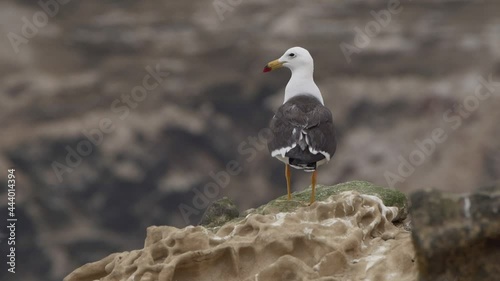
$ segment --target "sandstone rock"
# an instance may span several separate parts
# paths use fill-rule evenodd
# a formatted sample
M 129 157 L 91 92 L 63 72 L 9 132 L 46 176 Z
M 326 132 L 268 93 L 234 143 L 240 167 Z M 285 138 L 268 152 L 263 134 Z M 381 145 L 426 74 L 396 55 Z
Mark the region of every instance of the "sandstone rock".
M 380 198 L 386 206 L 396 206 L 399 210 L 397 217 L 394 218 L 394 221 L 404 220 L 407 216 L 408 208 L 408 202 L 406 197 L 402 192 L 373 184 L 373 183 L 362 181 L 352 181 L 331 186 L 318 185 L 316 189 L 316 200 L 324 200 L 332 195 L 347 191 L 356 191 L 363 194 L 374 195 Z M 294 192 L 290 201 L 287 200 L 287 195 L 284 195 L 258 208 L 252 212 L 263 214 L 270 214 L 280 212 L 285 212 L 294 210 L 299 206 L 306 206 L 309 201 L 311 193 L 311 187 L 307 189 L 299 192 Z
M 393 281 L 415 280 L 417 274 L 412 245 L 409 232 L 395 226 L 390 222 L 399 216 L 399 207 L 386 207 L 378 196 L 357 193 L 356 191 L 346 191 L 328 197 L 309 206 L 296 208 L 294 211 L 271 214 L 249 214 L 242 221 L 227 223 L 214 233 L 201 226 L 190 226 L 182 229 L 166 226 L 153 226 L 148 228 L 146 241 L 143 249 L 111 255 L 99 262 L 85 265 L 67 276 L 64 281 L 119 281 L 131 280 L 148 281 L 157 280 L 161 281 L 234 280 L 259 281 L 272 280 L 383 280 Z
M 419 267 L 421 281 L 472 280 L 498 280 L 500 273 L 498 262 L 500 258 L 500 185 L 481 188 L 470 194 L 447 194 L 434 190 L 420 191 L 411 195 L 411 207 L 410 211 L 413 225 L 413 239 Z
M 292 193 L 292 199 L 288 200 L 286 195 L 281 196 L 258 208 L 254 209 L 250 209 L 242 213 L 243 217 L 238 217 L 238 212 L 233 202 L 226 197 L 216 201 L 208 208 L 204 214 L 200 224 L 208 228 L 216 228 L 221 226 L 230 220 L 239 221 L 250 214 L 274 214 L 282 212 L 290 212 L 294 211 L 298 208 L 308 206 L 311 193 L 311 188 Z M 380 198 L 386 206 L 394 206 L 398 207 L 398 216 L 392 222 L 399 223 L 407 218 L 408 208 L 408 202 L 407 198 L 402 192 L 373 184 L 365 181 L 351 181 L 331 186 L 318 185 L 316 189 L 316 201 L 326 200 L 330 196 L 346 191 L 356 191 L 363 194 L 374 195 Z

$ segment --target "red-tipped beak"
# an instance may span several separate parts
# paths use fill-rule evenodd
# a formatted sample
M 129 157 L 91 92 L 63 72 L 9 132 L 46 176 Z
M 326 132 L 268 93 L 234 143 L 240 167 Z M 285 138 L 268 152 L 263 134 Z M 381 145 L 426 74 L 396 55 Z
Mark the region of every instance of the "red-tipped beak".
M 263 72 L 268 72 L 282 67 L 283 65 L 282 61 L 281 63 L 278 59 L 273 61 L 272 61 L 267 64 L 264 69 Z

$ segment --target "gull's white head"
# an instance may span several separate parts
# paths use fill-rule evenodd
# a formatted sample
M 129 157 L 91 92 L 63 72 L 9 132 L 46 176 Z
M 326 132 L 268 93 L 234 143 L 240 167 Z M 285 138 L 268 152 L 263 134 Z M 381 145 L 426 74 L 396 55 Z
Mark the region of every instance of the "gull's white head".
M 292 47 L 285 52 L 280 58 L 275 60 L 268 63 L 262 72 L 267 72 L 283 67 L 289 68 L 292 72 L 296 70 L 302 70 L 313 73 L 314 65 L 313 59 L 309 52 L 305 49 L 301 47 Z
M 289 68 L 292 73 L 291 77 L 285 89 L 285 94 L 284 103 L 295 96 L 307 94 L 314 96 L 323 104 L 323 99 L 320 91 L 314 81 L 313 77 L 314 65 L 313 58 L 307 50 L 301 47 L 292 47 L 285 52 L 280 58 L 270 62 L 266 65 L 263 71 L 268 72 L 283 67 Z

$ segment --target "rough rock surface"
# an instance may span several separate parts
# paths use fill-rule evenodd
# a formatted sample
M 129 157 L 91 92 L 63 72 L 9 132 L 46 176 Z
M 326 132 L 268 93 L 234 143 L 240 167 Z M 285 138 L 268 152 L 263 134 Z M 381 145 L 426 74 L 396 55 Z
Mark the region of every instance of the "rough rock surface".
M 470 194 L 461 195 L 453 194 L 447 194 L 434 190 L 415 192 L 410 198 L 412 207 L 410 211 L 412 217 L 413 229 L 412 234 L 416 252 L 421 281 L 472 280 L 492 281 L 499 280 L 500 270 L 498 263 L 500 259 L 500 182 L 499 184 L 482 188 Z
M 214 228 L 219 227 L 231 220 L 238 221 L 250 214 L 275 214 L 281 212 L 290 212 L 295 210 L 299 207 L 303 207 L 308 206 L 311 194 L 311 186 L 302 191 L 292 193 L 292 199 L 288 200 L 286 195 L 277 198 L 257 208 L 251 208 L 242 213 L 238 216 L 235 205 L 231 200 L 226 197 L 216 201 L 206 210 L 200 223 L 200 225 L 210 228 Z M 316 200 L 319 201 L 325 200 L 331 196 L 346 191 L 356 191 L 363 194 L 378 196 L 386 206 L 393 206 L 398 207 L 398 213 L 397 217 L 393 218 L 393 222 L 399 223 L 407 218 L 408 208 L 408 200 L 404 193 L 368 182 L 364 181 L 352 181 L 331 186 L 318 185 L 316 188 Z
M 148 228 L 146 241 L 143 249 L 113 254 L 100 261 L 82 266 L 66 277 L 64 281 L 123 281 L 127 280 L 148 281 L 157 280 L 161 281 L 232 280 L 284 280 L 362 280 L 413 281 L 416 277 L 416 267 L 410 233 L 393 225 L 391 221 L 398 217 L 398 207 L 386 207 L 381 199 L 373 195 L 361 194 L 355 191 L 346 191 L 315 203 L 307 207 L 299 207 L 295 211 L 264 215 L 258 214 L 250 214 L 240 222 L 224 224 L 215 234 L 201 226 L 180 229 L 168 226 L 153 226 Z
M 363 194 L 374 195 L 380 198 L 386 206 L 393 206 L 398 207 L 398 216 L 393 219 L 393 221 L 399 221 L 403 220 L 407 217 L 408 209 L 408 201 L 406 196 L 402 192 L 373 184 L 365 181 L 351 181 L 331 186 L 318 185 L 316 189 L 316 200 L 325 200 L 332 195 L 334 195 L 346 191 L 356 191 Z M 279 212 L 286 212 L 294 210 L 299 206 L 308 206 L 311 193 L 311 187 L 299 192 L 294 192 L 292 195 L 292 200 L 287 200 L 287 195 L 284 195 L 258 208 L 247 210 L 246 214 L 256 213 L 261 214 L 271 214 Z
M 224 196 L 224 198 L 214 201 L 211 206 L 207 208 L 199 224 L 208 228 L 213 227 L 220 226 L 233 219 L 239 217 L 239 212 L 235 204 L 228 198 Z

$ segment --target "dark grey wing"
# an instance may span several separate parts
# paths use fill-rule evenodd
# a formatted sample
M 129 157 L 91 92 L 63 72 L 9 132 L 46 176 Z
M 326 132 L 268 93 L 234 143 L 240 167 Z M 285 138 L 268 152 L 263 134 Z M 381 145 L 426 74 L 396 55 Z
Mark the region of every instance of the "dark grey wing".
M 297 159 L 309 163 L 316 162 L 324 158 L 326 153 L 330 159 L 336 151 L 336 138 L 332 115 L 329 109 L 322 105 L 316 98 L 308 96 L 299 96 L 291 99 L 280 107 L 271 121 L 270 128 L 273 134 L 273 139 L 267 144 L 273 156 L 279 155 Z
M 335 154 L 337 144 L 335 127 L 334 127 L 332 114 L 330 110 L 326 107 L 322 105 L 317 105 L 308 115 L 310 118 L 307 127 L 303 130 L 307 133 L 306 138 L 308 143 L 310 147 L 316 151 L 320 151 L 328 153 L 331 158 Z
M 290 103 L 284 103 L 277 111 L 270 123 L 270 128 L 273 134 L 273 138 L 268 143 L 268 148 L 271 153 L 284 149 L 283 154 L 302 142 L 305 144 L 305 140 L 301 140 L 300 137 L 302 128 L 307 124 L 307 118 L 304 112 L 302 111 L 295 105 Z

